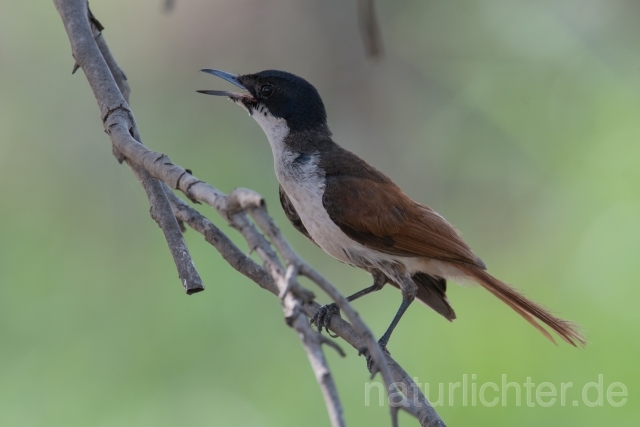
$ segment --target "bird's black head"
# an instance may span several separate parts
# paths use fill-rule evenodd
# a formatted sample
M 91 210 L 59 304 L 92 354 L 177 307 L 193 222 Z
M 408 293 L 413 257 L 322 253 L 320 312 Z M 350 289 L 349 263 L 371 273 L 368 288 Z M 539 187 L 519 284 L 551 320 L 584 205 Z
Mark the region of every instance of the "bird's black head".
M 197 91 L 202 93 L 221 96 L 227 96 L 235 102 L 241 104 L 251 115 L 258 114 L 270 115 L 285 120 L 290 132 L 324 130 L 328 132 L 326 112 L 321 98 L 316 89 L 308 82 L 302 78 L 287 72 L 275 70 L 267 70 L 256 73 L 238 76 L 217 70 L 203 69 L 202 71 L 218 76 L 248 91 L 248 95 L 224 91 Z

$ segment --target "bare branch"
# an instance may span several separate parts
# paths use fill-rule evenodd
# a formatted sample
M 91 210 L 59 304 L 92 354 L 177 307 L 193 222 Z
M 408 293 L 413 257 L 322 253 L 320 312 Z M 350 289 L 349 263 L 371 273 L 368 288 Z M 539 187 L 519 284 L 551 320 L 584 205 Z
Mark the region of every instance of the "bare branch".
M 375 363 L 372 370 L 372 375 L 380 371 L 388 391 L 395 392 L 394 382 L 382 352 L 373 334 L 346 299 L 336 288 L 299 257 L 281 234 L 279 229 L 268 214 L 262 197 L 254 191 L 246 189 L 235 189 L 228 197 L 228 206 L 236 209 L 240 208 L 248 212 L 263 232 L 265 232 L 289 265 L 294 265 L 299 269 L 300 273 L 308 277 L 327 293 L 354 326 L 362 340 L 359 350 L 365 347 L 371 354 Z M 398 421 L 394 419 L 394 424 Z
M 173 211 L 177 218 L 187 224 L 193 229 L 203 235 L 206 241 L 211 244 L 232 267 L 266 290 L 278 296 L 279 291 L 272 278 L 265 270 L 244 253 L 223 233 L 212 223 L 205 217 L 177 196 L 163 183 L 166 192 L 171 203 Z
M 190 295 L 204 290 L 204 286 L 192 260 L 181 230 L 172 211 L 164 189 L 160 181 L 154 178 L 144 169 L 127 159 L 114 147 L 113 154 L 119 162 L 126 160 L 145 190 L 151 206 L 150 212 L 152 217 L 163 231 L 184 288 L 186 293 Z M 125 101 L 129 105 L 130 88 L 125 73 L 118 65 L 111 53 L 102 34 L 103 27 L 88 8 L 88 10 L 92 33 L 99 49 Z M 138 143 L 142 142 L 135 119 L 131 113 L 132 126 L 129 131 Z
M 148 172 L 129 161 L 127 161 L 136 176 L 143 186 L 148 197 L 151 207 L 150 212 L 152 217 L 163 231 L 179 274 L 180 279 L 187 294 L 190 295 L 204 290 L 204 286 L 192 260 L 187 246 L 160 181 L 152 177 Z
M 283 305 L 286 323 L 297 331 L 324 397 L 331 422 L 333 427 L 345 427 L 345 422 L 342 407 L 333 378 L 329 369 L 321 347 L 322 341 L 320 334 L 312 329 L 302 309 L 302 303 L 290 292 L 285 292 L 286 289 L 291 289 L 297 273 L 297 267 L 290 264 L 284 277 L 278 276 L 276 283 L 279 289 L 279 294 L 284 294 Z
M 68 32 L 76 62 L 83 69 L 98 102 L 105 129 L 111 138 L 117 158 L 128 163 L 144 185 L 152 205 L 152 214 L 162 227 L 172 251 L 184 243 L 180 234 L 179 242 L 174 241 L 175 235 L 167 235 L 167 229 L 179 228 L 176 218 L 202 234 L 220 253 L 231 266 L 265 289 L 281 297 L 287 323 L 297 331 L 323 393 L 333 426 L 344 426 L 344 420 L 342 407 L 322 349 L 322 344 L 327 343 L 341 352 L 336 344 L 313 330 L 305 317 L 311 317 L 321 306 L 313 300 L 313 294 L 297 282 L 298 273 L 306 276 L 319 285 L 337 304 L 354 326 L 337 316 L 331 317 L 329 328 L 356 349 L 368 346 L 377 370 L 381 373 L 389 394 L 400 392 L 405 396 L 400 406 L 416 417 L 422 426 L 445 426 L 410 377 L 392 358 L 381 351 L 372 333 L 342 295 L 293 251 L 267 213 L 263 200 L 258 194 L 249 190 L 236 190 L 228 197 L 214 187 L 198 179 L 185 169 L 172 163 L 166 155 L 149 150 L 142 143 L 128 103 L 129 90 L 126 77 L 113 58 L 101 34 L 99 22 L 93 18 L 93 34 L 89 24 L 88 11 L 85 0 L 54 0 Z M 256 251 L 263 263 L 262 267 L 245 254 L 223 233 L 206 218 L 175 195 L 167 185 L 184 193 L 191 201 L 209 204 L 231 225 L 241 233 L 252 251 Z M 249 218 L 247 212 L 276 247 L 287 264 L 286 269 L 269 242 L 258 230 Z M 183 258 L 175 259 L 178 266 L 193 265 L 186 250 Z M 391 405 L 392 425 L 397 425 L 397 406 Z M 169 226 L 165 222 L 169 216 L 172 220 Z
M 109 53 L 109 65 L 105 59 L 97 42 L 93 42 L 96 37 L 100 40 L 104 51 L 109 52 L 99 31 L 104 28 L 90 12 L 85 0 L 56 0 L 55 4 L 62 17 L 69 36 L 75 61 L 83 70 L 88 79 L 102 113 L 103 121 L 113 111 L 127 112 L 126 119 L 128 131 L 140 146 L 142 145 L 135 121 L 123 93 L 128 96 L 129 91 L 124 74 L 119 68 Z M 202 281 L 194 266 L 177 222 L 171 211 L 167 198 L 159 182 L 142 169 L 134 169 L 149 198 L 152 216 L 163 231 L 178 271 L 180 279 L 186 292 L 190 294 L 204 290 Z M 122 91 L 117 85 L 114 76 L 118 78 Z
M 226 244 L 219 238 L 211 239 L 207 231 L 209 227 L 216 228 L 209 221 L 175 195 L 169 200 L 178 206 L 176 216 L 192 228 L 204 235 L 206 240 L 210 242 L 234 268 L 256 282 L 263 288 L 278 296 L 280 291 L 268 274 L 248 257 L 238 251 L 237 255 L 238 259 L 229 256 L 229 250 Z M 404 409 L 418 419 L 422 427 L 444 427 L 445 425 L 419 388 L 412 379 L 390 355 L 384 354 L 385 360 L 391 372 L 394 384 L 400 385 L 402 390 L 406 392 L 406 405 Z M 356 349 L 361 349 L 363 340 L 353 327 L 341 317 L 333 316 L 330 321 L 329 329 Z M 303 305 L 304 313 L 309 319 L 322 307 L 317 302 L 313 301 Z M 252 269 L 242 267 L 246 262 Z M 260 270 L 259 273 L 253 270 Z

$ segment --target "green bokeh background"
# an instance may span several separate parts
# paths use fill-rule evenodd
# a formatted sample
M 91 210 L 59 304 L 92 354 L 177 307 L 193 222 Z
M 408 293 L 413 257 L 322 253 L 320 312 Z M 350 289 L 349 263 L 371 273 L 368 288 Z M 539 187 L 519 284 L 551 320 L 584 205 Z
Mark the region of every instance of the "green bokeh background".
M 416 200 L 426 203 L 448 218 L 489 266 L 490 271 L 585 328 L 590 344 L 584 350 L 552 345 L 503 304 L 479 288 L 449 287 L 458 320 L 450 324 L 420 304 L 411 307 L 390 343 L 392 353 L 418 381 L 433 384 L 461 381 L 463 374 L 477 374 L 477 383 L 508 381 L 573 382 L 567 406 L 462 406 L 459 401 L 437 409 L 450 426 L 639 426 L 640 358 L 640 25 L 640 2 L 615 0 L 497 1 L 378 1 L 386 54 L 377 64 L 365 59 L 358 31 L 355 1 L 177 0 L 173 13 L 162 13 L 162 1 L 93 0 L 92 9 L 106 27 L 105 36 L 132 84 L 132 103 L 145 143 L 226 192 L 241 185 L 259 191 L 296 249 L 347 294 L 370 284 L 368 275 L 334 261 L 295 232 L 280 212 L 270 150 L 261 129 L 240 110 L 224 100 L 197 95 L 195 89 L 226 88 L 222 81 L 196 72 L 207 66 L 242 73 L 274 68 L 295 72 L 313 82 L 322 94 L 336 140 L 386 172 Z M 81 70 L 73 76 L 69 42 L 52 2 L 0 1 L 0 426 L 327 426 L 328 420 L 319 390 L 295 333 L 284 325 L 279 301 L 231 269 L 196 232 L 185 234 L 208 290 L 191 297 L 184 296 L 161 233 L 149 216 L 147 198 L 128 168 L 113 160 L 96 104 Z M 350 348 L 346 359 L 328 353 L 350 425 L 389 425 L 386 407 L 364 407 L 364 388 L 368 378 L 363 361 Z M 624 382 L 630 396 L 623 407 L 587 407 L 580 399 L 581 386 L 603 375 L 605 388 L 612 382 Z M 384 331 L 401 298 L 395 289 L 386 289 L 355 304 L 376 333 Z M 245 249 L 235 232 L 216 218 L 216 222 Z M 401 425 L 418 425 L 402 414 Z M 200 206 L 200 210 L 215 219 L 212 210 Z

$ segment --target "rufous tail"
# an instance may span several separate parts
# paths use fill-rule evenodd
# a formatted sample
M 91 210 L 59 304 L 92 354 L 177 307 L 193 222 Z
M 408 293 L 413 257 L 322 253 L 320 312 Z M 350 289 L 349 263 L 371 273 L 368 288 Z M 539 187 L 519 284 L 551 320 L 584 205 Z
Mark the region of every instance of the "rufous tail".
M 565 341 L 574 346 L 586 346 L 586 341 L 582 334 L 577 330 L 577 325 L 554 316 L 541 306 L 527 298 L 509 285 L 497 279 L 479 267 L 468 265 L 461 266 L 459 268 L 490 292 L 512 308 L 551 341 L 555 343 L 554 339 L 551 335 L 536 319 L 547 325 L 559 335 Z

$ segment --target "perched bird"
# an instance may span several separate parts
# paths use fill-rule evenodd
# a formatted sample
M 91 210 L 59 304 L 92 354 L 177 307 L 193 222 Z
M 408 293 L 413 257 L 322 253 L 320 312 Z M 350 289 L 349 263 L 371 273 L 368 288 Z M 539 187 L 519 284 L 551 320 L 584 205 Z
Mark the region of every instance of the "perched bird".
M 412 200 L 388 177 L 351 152 L 335 143 L 328 125 L 324 104 L 316 89 L 304 79 L 287 72 L 272 70 L 238 76 L 218 70 L 204 69 L 202 71 L 219 77 L 243 89 L 244 93 L 202 89 L 200 93 L 227 97 L 245 109 L 263 129 L 272 149 L 282 208 L 294 227 L 330 255 L 342 262 L 368 271 L 373 277 L 373 285 L 348 297 L 351 301 L 382 288 L 388 282 L 402 292 L 402 302 L 390 325 L 378 342 L 385 349 L 394 328 L 415 297 L 449 320 L 455 319 L 455 313 L 446 296 L 447 280 L 476 282 L 508 305 L 553 342 L 553 337 L 538 321 L 548 326 L 571 345 L 585 344 L 585 340 L 572 323 L 558 318 L 508 285 L 489 274 L 483 261 L 475 255 L 453 227 L 440 215 L 428 207 Z M 328 326 L 331 316 L 340 312 L 334 303 L 322 307 L 311 320 L 320 329 Z

